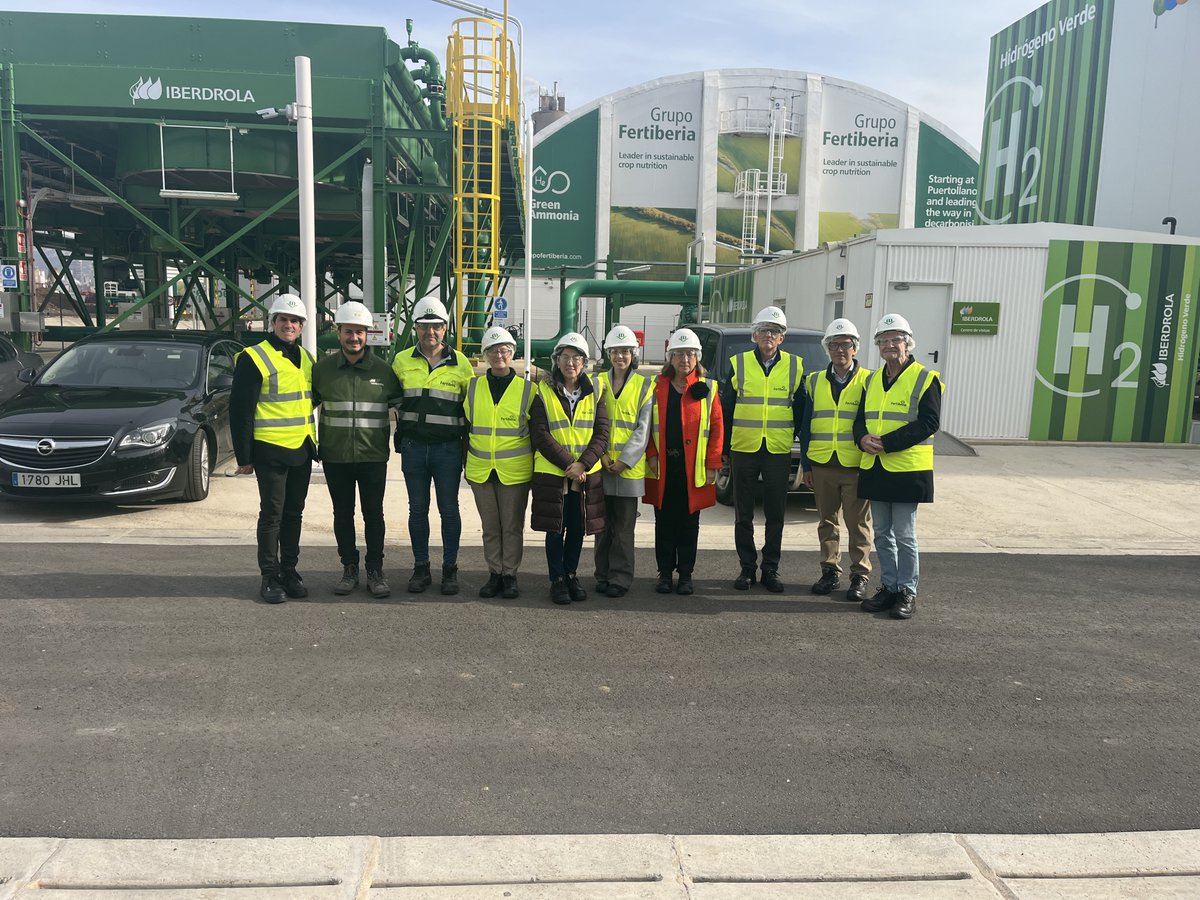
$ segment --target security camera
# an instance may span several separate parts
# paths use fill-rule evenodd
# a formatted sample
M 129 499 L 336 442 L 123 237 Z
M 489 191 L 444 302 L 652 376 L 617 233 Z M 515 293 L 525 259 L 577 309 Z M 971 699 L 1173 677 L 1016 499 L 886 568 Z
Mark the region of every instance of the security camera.
M 272 107 L 270 108 L 259 109 L 255 111 L 259 116 L 265 120 L 274 118 L 280 116 L 280 111 L 276 108 Z

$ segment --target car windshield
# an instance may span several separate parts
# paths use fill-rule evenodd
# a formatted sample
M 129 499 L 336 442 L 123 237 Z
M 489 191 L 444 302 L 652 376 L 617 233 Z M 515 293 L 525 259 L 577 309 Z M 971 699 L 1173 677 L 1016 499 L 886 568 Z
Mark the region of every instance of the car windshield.
M 113 341 L 109 342 L 98 341 L 78 344 L 70 348 L 47 367 L 40 378 L 42 385 L 81 387 L 121 387 L 151 390 L 169 390 L 186 388 L 194 384 L 199 374 L 200 347 L 161 343 Z

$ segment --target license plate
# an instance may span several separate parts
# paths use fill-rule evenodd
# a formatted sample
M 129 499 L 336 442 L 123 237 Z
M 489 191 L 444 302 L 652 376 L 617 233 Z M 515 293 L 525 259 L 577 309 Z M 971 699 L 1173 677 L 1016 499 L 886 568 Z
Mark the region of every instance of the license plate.
M 14 487 L 31 488 L 77 488 L 81 486 L 79 473 L 12 473 L 12 483 Z

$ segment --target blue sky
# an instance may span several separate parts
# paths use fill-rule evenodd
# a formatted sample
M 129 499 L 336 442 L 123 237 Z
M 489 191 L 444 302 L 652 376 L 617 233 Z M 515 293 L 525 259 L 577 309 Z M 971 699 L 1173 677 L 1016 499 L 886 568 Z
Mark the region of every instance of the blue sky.
M 975 147 L 980 141 L 990 36 L 1040 5 L 1036 0 L 827 0 L 757 0 L 755 4 L 694 0 L 682 3 L 659 0 L 619 0 L 587 5 L 565 0 L 513 0 L 508 11 L 522 20 L 525 31 L 525 91 L 528 99 L 557 82 L 570 111 L 598 97 L 653 78 L 709 68 L 780 68 L 804 70 L 856 81 L 899 98 L 946 124 Z M 429 0 L 400 3 L 375 0 L 344 0 L 334 3 L 305 0 L 207 0 L 202 5 L 156 0 L 0 0 L 0 7 L 10 10 L 250 18 L 384 26 L 395 41 L 405 40 L 405 17 L 414 19 L 414 39 L 443 57 L 451 20 L 466 14 Z

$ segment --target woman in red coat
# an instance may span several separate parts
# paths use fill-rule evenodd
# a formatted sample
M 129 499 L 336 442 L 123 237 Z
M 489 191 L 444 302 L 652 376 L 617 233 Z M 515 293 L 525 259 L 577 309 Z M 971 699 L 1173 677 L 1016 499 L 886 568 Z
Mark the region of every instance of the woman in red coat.
M 724 431 L 722 413 L 715 382 L 707 377 L 699 361 L 701 344 L 695 333 L 683 327 L 672 334 L 668 347 L 668 359 L 656 381 L 656 393 L 650 440 L 646 452 L 648 468 L 644 501 L 655 506 L 655 549 L 659 575 L 656 592 L 689 595 L 694 592 L 692 576 L 697 554 L 700 511 L 716 503 L 715 480 L 721 464 Z M 675 570 L 680 574 L 677 585 L 672 582 Z

